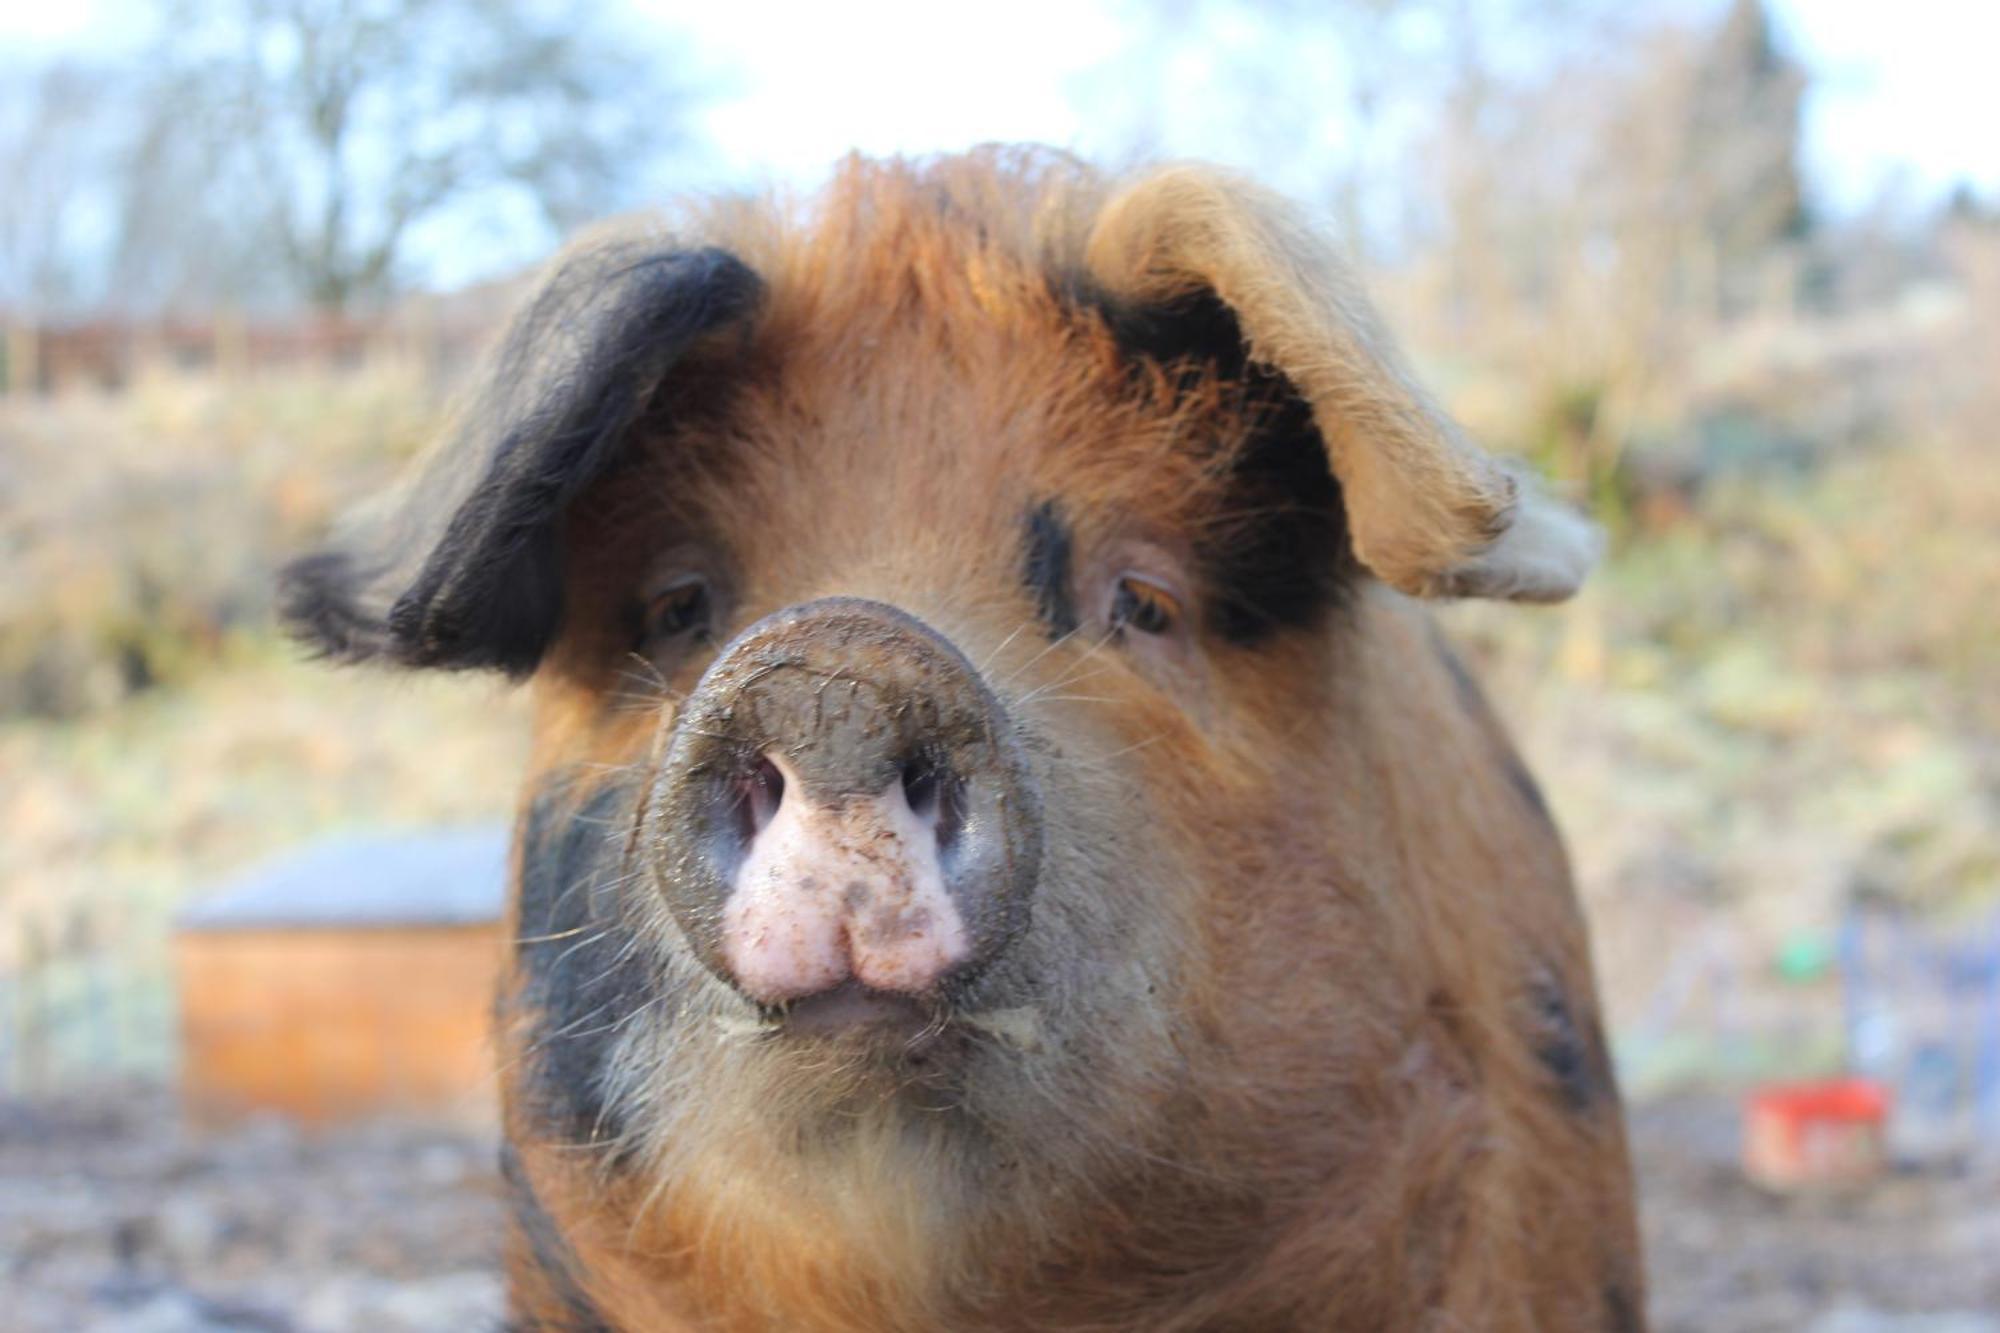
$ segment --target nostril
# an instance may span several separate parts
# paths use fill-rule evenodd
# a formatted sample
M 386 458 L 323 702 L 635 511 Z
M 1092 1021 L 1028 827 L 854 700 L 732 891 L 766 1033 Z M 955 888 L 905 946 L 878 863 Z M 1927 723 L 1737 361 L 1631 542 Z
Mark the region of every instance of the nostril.
M 782 771 L 770 757 L 760 755 L 747 774 L 737 780 L 738 798 L 739 832 L 746 847 L 774 819 L 782 803 L 786 784 Z
M 936 766 L 924 760 L 912 760 L 902 764 L 902 782 L 905 798 L 912 812 L 927 823 L 935 821 L 938 810 L 941 784 Z
M 957 839 L 962 820 L 962 800 L 958 781 L 950 770 L 932 761 L 919 759 L 905 762 L 902 768 L 902 781 L 905 798 L 913 814 L 932 828 L 941 855 L 949 852 Z

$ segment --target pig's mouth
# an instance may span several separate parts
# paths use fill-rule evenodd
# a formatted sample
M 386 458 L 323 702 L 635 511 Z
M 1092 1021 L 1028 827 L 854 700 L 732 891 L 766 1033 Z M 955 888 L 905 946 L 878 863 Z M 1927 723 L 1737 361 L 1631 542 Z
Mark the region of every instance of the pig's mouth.
M 1040 1046 L 1040 1017 L 1032 1007 L 973 1008 L 942 999 L 874 989 L 852 979 L 829 990 L 782 1005 L 757 1004 L 751 1013 L 717 1019 L 723 1034 L 750 1041 L 798 1045 L 802 1048 L 831 1045 L 868 1049 L 917 1064 L 952 1057 L 980 1044 L 993 1044 L 1017 1051 L 1033 1051 Z
M 916 1042 L 930 1032 L 941 1032 L 951 1024 L 952 1012 L 948 1006 L 924 1001 L 903 993 L 878 990 L 852 979 L 829 990 L 781 1005 L 757 1005 L 760 1025 L 775 1036 L 850 1038 L 903 1037 Z

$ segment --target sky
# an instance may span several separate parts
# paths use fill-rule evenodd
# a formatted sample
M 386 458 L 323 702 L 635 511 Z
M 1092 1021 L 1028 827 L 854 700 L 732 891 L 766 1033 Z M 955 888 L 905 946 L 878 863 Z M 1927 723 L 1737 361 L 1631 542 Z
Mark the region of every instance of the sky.
M 1041 140 L 1099 156 L 1123 147 L 1101 122 L 1103 79 L 1093 102 L 1087 76 L 1129 55 L 1136 0 L 1015 0 L 1007 8 L 904 0 L 844 0 L 837 4 L 751 0 L 696 6 L 681 0 L 623 0 L 636 21 L 656 20 L 692 38 L 722 91 L 702 115 L 709 151 L 693 184 L 813 182 L 845 151 L 923 153 L 994 140 Z M 1991 73 L 1992 53 L 2000 47 L 2000 0 L 1769 0 L 1784 44 L 1814 75 L 1805 110 L 1804 155 L 1809 191 L 1826 214 L 1863 210 L 1892 187 L 1908 200 L 1936 197 L 1961 181 L 2000 199 L 2000 80 Z M 115 20 L 144 0 L 0 0 L 0 52 L 104 48 L 135 27 Z M 1201 142 L 1160 144 L 1164 150 L 1233 158 L 1226 129 Z M 1314 61 L 1301 52 L 1302 77 L 1310 77 Z M 1201 128 L 1199 105 L 1181 119 Z M 1724 0 L 1688 0 L 1695 12 Z
M 1786 45 L 1815 75 L 1806 110 L 1805 159 L 1825 200 L 1840 209 L 1864 206 L 1898 175 L 1905 175 L 1912 190 L 1925 195 L 1942 193 L 1964 180 L 1991 198 L 2000 192 L 2000 80 L 1995 77 L 1995 52 L 2000 49 L 2000 1 L 1978 0 L 1778 0 L 1772 5 Z
M 990 7 L 852 0 L 836 5 L 737 4 L 713 7 L 691 20 L 673 0 L 638 0 L 637 8 L 685 27 L 720 60 L 747 73 L 739 92 L 712 109 L 708 122 L 715 142 L 734 167 L 784 178 L 809 178 L 850 147 L 873 153 L 950 149 L 988 140 L 1037 140 L 1090 150 L 1099 147 L 1074 92 L 1085 73 L 1118 55 L 1129 38 L 1121 9 L 1103 0 L 1016 0 L 999 23 Z M 1783 44 L 1815 74 L 1805 111 L 1805 159 L 1816 195 L 1838 214 L 1866 207 L 1892 182 L 1925 197 L 1965 180 L 1988 194 L 2000 193 L 2000 84 L 1992 70 L 2000 46 L 2000 0 L 1773 0 L 1771 7 Z M 978 52 L 977 59 L 938 58 L 939 52 Z

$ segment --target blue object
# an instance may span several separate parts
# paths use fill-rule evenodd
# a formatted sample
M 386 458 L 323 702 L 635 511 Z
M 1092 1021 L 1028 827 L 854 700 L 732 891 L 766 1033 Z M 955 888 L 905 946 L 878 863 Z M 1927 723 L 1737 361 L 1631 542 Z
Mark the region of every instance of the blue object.
M 507 826 L 494 824 L 410 833 L 335 835 L 273 858 L 183 909 L 175 919 L 179 929 L 199 931 L 271 927 L 349 927 L 482 924 L 501 919 L 508 876 L 510 840 Z
M 1850 1067 L 1896 1086 L 1899 1106 L 1913 1114 L 1948 1121 L 1969 1103 L 1971 1130 L 1989 1145 L 2000 1145 L 2000 909 L 1971 926 L 1921 926 L 1897 911 L 1852 909 L 1842 927 L 1839 943 Z

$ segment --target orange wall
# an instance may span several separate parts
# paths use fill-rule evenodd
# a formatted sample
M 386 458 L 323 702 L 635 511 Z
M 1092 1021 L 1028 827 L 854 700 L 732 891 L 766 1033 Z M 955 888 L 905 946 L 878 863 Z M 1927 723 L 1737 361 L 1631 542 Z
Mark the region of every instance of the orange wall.
M 212 1121 L 250 1110 L 274 1108 L 313 1122 L 387 1111 L 484 1121 L 494 1116 L 490 1015 L 501 955 L 499 926 L 489 925 L 374 928 L 279 928 L 181 931 L 174 941 L 181 1002 L 183 1096 L 191 1115 Z

